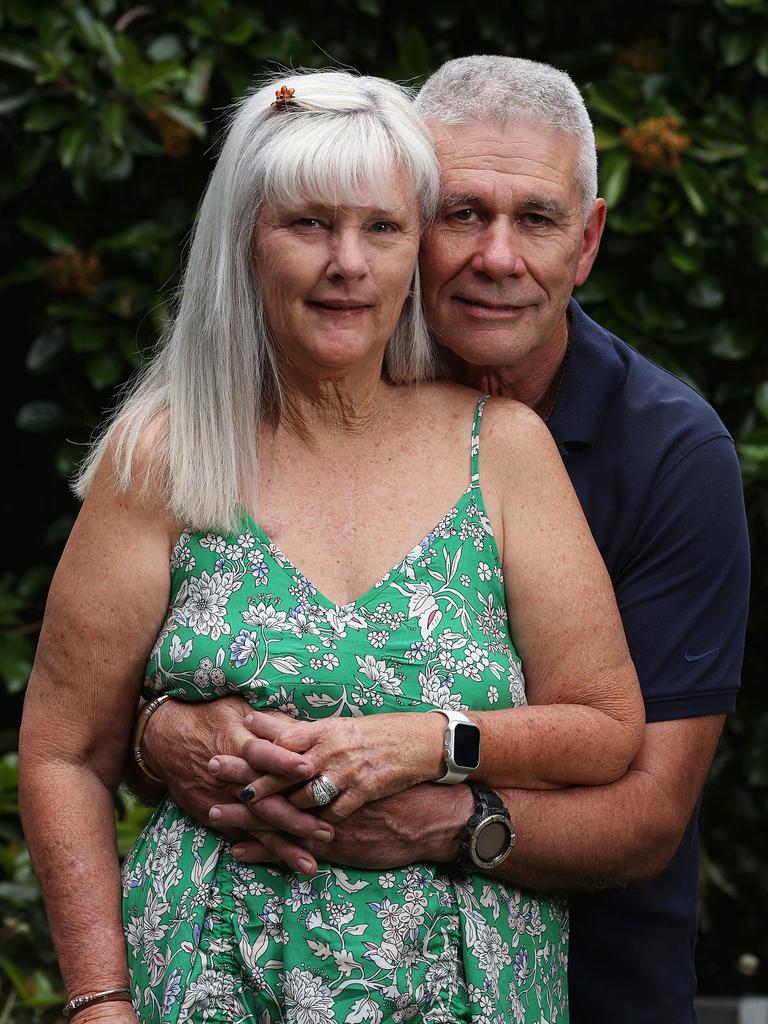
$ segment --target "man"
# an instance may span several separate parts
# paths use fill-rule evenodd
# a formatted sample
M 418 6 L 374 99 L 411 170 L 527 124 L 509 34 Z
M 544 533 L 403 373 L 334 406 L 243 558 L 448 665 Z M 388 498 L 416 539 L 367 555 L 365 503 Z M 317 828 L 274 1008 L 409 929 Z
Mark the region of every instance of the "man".
M 742 655 L 748 581 L 747 544 L 739 472 L 732 441 L 713 411 L 691 389 L 651 364 L 588 318 L 570 296 L 586 280 L 596 257 L 606 217 L 605 201 L 596 198 L 596 159 L 591 124 L 578 91 L 567 76 L 544 65 L 505 57 L 471 57 L 446 63 L 424 86 L 418 102 L 433 131 L 445 176 L 442 214 L 422 242 L 421 278 L 430 324 L 467 384 L 521 400 L 539 412 L 551 429 L 609 571 L 646 702 L 647 720 L 642 748 L 627 776 L 610 786 L 552 791 L 503 791 L 518 836 L 514 850 L 493 873 L 519 886 L 571 890 L 570 1017 L 575 1024 L 689 1024 L 694 1018 L 697 885 L 697 804 L 726 714 L 734 705 Z M 236 697 L 205 708 L 181 709 L 168 702 L 148 722 L 144 751 L 149 768 L 165 777 L 176 801 L 203 821 L 216 799 L 219 826 L 256 828 L 259 839 L 239 843 L 245 860 L 281 859 L 295 866 L 305 847 L 323 859 L 375 868 L 424 860 L 453 861 L 474 801 L 467 786 L 425 786 L 363 808 L 346 821 L 335 821 L 332 804 L 322 815 L 336 832 L 330 844 L 317 844 L 310 831 L 317 823 L 276 795 L 252 808 L 221 806 L 259 771 L 279 770 L 279 750 L 250 739 L 242 724 L 248 706 Z M 216 788 L 206 761 L 217 753 L 218 778 L 237 785 Z M 268 828 L 293 830 L 293 838 Z

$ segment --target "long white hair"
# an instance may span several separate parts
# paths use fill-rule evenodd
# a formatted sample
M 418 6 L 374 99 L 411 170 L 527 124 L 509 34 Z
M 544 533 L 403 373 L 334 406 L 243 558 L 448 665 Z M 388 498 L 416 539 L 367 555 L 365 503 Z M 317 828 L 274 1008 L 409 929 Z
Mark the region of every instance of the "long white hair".
M 266 415 L 280 416 L 280 383 L 254 264 L 252 238 L 260 211 L 301 198 L 336 206 L 357 205 L 375 189 L 389 190 L 397 173 L 405 170 L 415 191 L 424 224 L 434 215 L 439 198 L 439 168 L 430 136 L 414 108 L 410 91 L 386 80 L 336 70 L 275 76 L 234 104 L 224 145 L 201 202 L 181 286 L 177 309 L 155 355 L 133 383 L 77 473 L 73 487 L 80 498 L 85 495 L 107 447 L 113 447 L 117 487 L 142 489 L 164 481 L 169 510 L 190 529 L 237 528 L 244 494 L 253 495 L 257 482 L 257 427 Z M 393 383 L 411 383 L 428 378 L 434 371 L 433 349 L 422 310 L 417 268 L 412 288 L 385 354 L 384 370 Z M 151 432 L 150 456 L 142 479 L 136 479 L 137 452 Z M 273 106 L 277 84 L 296 90 L 286 109 Z

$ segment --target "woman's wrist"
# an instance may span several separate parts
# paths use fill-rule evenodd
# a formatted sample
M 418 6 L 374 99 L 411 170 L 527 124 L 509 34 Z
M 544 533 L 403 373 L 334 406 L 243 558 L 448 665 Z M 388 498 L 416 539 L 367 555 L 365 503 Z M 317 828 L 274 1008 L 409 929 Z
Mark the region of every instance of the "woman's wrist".
M 426 781 L 430 782 L 440 778 L 445 772 L 445 748 L 444 743 L 446 722 L 444 716 L 438 714 L 417 712 L 414 716 L 418 719 L 419 737 L 417 744 L 417 749 L 421 771 L 420 781 Z

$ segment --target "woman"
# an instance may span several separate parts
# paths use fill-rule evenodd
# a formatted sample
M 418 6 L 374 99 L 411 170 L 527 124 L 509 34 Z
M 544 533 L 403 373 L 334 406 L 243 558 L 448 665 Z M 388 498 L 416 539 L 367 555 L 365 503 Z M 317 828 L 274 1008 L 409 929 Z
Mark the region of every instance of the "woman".
M 437 206 L 439 172 L 428 137 L 402 90 L 388 82 L 335 72 L 298 75 L 275 93 L 273 82 L 241 102 L 201 208 L 171 338 L 92 455 L 80 481 L 86 499 L 54 580 L 23 726 L 23 803 L 30 850 L 45 893 L 63 974 L 78 1022 L 194 1020 L 324 1021 L 566 1019 L 567 918 L 561 901 L 531 899 L 479 874 L 456 874 L 425 863 L 382 874 L 318 864 L 314 876 L 238 864 L 222 837 L 189 821 L 170 801 L 161 807 L 129 857 L 123 873 L 123 937 L 110 796 L 118 781 L 141 677 L 147 675 L 146 691 L 202 701 L 236 691 L 260 709 L 288 710 L 304 720 L 279 733 L 285 773 L 310 772 L 304 803 L 333 798 L 339 813 L 443 774 L 444 717 L 429 710 L 468 708 L 483 737 L 474 779 L 498 787 L 608 783 L 624 773 L 639 743 L 643 711 L 608 579 L 548 433 L 536 416 L 512 402 L 484 401 L 452 383 L 429 383 L 431 355 L 419 305 L 416 260 L 420 230 Z M 510 625 L 525 659 L 529 694 L 540 707 L 527 707 Z M 59 726 L 55 740 L 46 730 L 52 711 Z

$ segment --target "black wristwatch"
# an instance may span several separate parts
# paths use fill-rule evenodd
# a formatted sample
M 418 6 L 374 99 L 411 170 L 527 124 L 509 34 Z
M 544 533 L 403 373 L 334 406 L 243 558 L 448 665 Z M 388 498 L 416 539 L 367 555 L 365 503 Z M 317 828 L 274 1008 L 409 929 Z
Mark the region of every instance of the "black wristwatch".
M 501 799 L 495 791 L 476 782 L 469 782 L 475 801 L 475 812 L 469 819 L 461 837 L 457 864 L 465 870 L 474 871 L 478 869 L 487 870 L 500 864 L 510 853 L 514 845 L 516 836 L 509 813 Z

